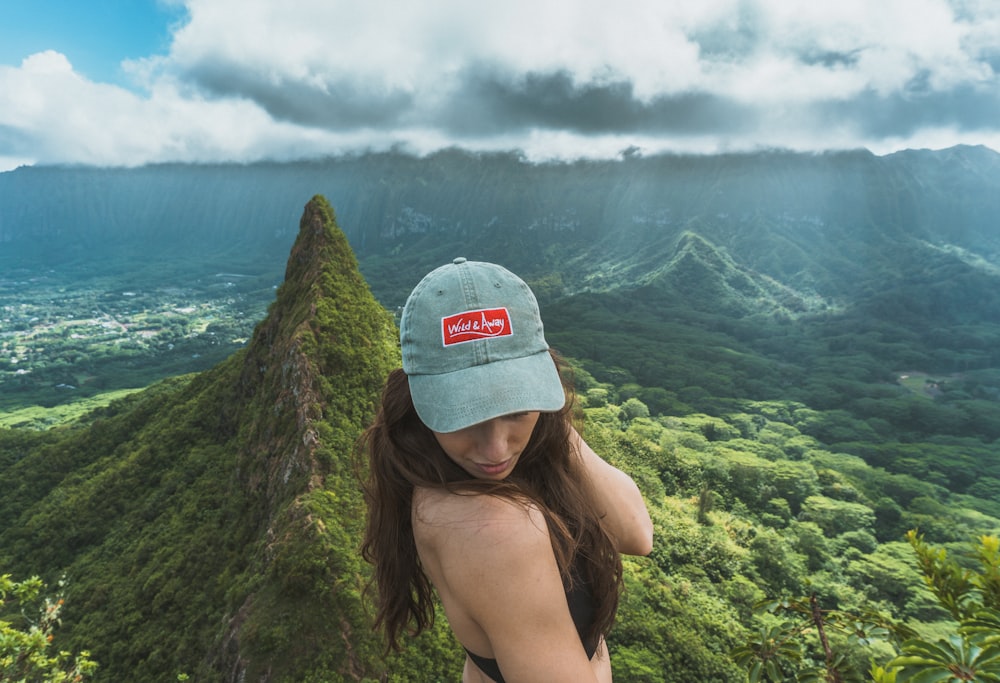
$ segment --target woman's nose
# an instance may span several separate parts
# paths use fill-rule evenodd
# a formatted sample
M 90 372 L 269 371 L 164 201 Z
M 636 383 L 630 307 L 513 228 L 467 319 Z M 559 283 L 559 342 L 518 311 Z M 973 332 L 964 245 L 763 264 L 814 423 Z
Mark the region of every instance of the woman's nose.
M 507 449 L 508 435 L 502 420 L 498 419 L 494 419 L 482 424 L 478 437 L 478 447 L 481 454 L 486 457 L 496 462 L 501 462 L 507 458 Z

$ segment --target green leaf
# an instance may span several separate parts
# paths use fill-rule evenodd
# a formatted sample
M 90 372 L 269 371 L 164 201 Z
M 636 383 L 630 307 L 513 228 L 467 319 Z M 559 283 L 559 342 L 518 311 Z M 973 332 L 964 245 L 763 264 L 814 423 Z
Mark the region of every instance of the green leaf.
M 897 676 L 897 683 L 946 683 L 954 679 L 950 671 L 946 670 L 928 669 L 924 669 L 913 673 L 912 675 L 904 671 Z
M 775 683 L 780 683 L 783 679 L 783 675 L 780 668 L 773 659 L 768 659 L 765 665 L 768 678 Z

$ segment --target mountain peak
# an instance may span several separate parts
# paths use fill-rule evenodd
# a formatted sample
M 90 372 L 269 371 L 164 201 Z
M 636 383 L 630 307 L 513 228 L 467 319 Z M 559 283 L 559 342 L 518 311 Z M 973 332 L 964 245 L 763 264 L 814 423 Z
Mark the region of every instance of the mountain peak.
M 768 277 L 738 264 L 724 247 L 720 247 L 696 232 L 686 231 L 678 237 L 674 252 L 669 261 L 646 281 L 645 285 L 671 297 L 683 299 L 687 305 L 695 309 L 739 316 L 761 313 L 795 314 L 807 309 L 806 297 Z
M 326 641 L 349 642 L 350 621 L 322 617 L 356 611 L 358 595 L 329 589 L 342 581 L 340 573 L 358 562 L 356 548 L 344 546 L 345 538 L 358 538 L 362 508 L 351 465 L 356 439 L 374 414 L 376 396 L 389 370 L 399 365 L 397 334 L 391 315 L 375 300 L 358 269 L 357 261 L 326 199 L 317 195 L 306 205 L 288 261 L 285 278 L 266 317 L 256 328 L 243 359 L 238 384 L 239 414 L 238 472 L 245 494 L 256 512 L 261 552 L 255 558 L 251 572 L 271 577 L 258 591 L 248 593 L 243 604 L 231 615 L 224 641 L 231 644 L 224 668 L 258 676 L 264 669 L 256 653 L 271 646 L 257 628 L 282 621 L 303 648 L 314 643 L 316 650 L 298 651 L 297 659 L 320 656 Z M 279 662 L 266 662 L 269 670 L 301 671 L 302 662 L 282 655 Z M 340 659 L 337 667 L 364 668 L 346 656 Z M 310 612 L 324 625 L 308 625 Z
M 326 472 L 316 462 L 316 449 L 327 448 L 349 453 L 355 436 L 336 429 L 324 439 L 319 433 L 331 424 L 325 420 L 358 422 L 373 410 L 371 388 L 380 386 L 389 368 L 398 364 L 393 321 L 387 312 L 375 301 L 359 271 L 357 261 L 327 201 L 319 195 L 306 204 L 297 238 L 290 251 L 285 278 L 265 319 L 258 325 L 248 346 L 239 382 L 245 401 L 241 421 L 250 427 L 247 452 L 270 463 L 265 480 L 272 503 L 280 498 L 279 492 L 296 474 L 316 479 L 306 486 L 318 486 Z M 285 429 L 275 434 L 272 429 L 273 420 L 290 420 Z M 322 443 L 332 437 L 337 443 Z

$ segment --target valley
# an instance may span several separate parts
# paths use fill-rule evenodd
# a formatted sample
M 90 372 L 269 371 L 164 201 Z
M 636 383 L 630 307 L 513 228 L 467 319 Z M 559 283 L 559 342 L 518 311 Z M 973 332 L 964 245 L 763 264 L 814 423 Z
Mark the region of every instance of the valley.
M 86 275 L 69 266 L 41 271 L 19 269 L 0 278 L 0 425 L 41 428 L 73 415 L 73 410 L 20 412 L 30 408 L 54 408 L 92 399 L 110 392 L 142 388 L 163 377 L 202 370 L 214 365 L 245 343 L 273 297 L 273 290 L 280 280 L 260 274 L 212 272 L 192 268 L 187 274 L 174 272 L 158 281 L 153 276 L 136 279 Z

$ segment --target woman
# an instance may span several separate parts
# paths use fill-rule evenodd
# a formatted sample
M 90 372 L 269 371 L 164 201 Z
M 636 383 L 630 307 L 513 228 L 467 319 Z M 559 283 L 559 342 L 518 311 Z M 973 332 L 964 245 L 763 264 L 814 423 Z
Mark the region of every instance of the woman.
M 547 347 L 535 297 L 524 281 L 498 265 L 459 259 L 426 275 L 409 296 L 400 323 L 403 368 L 388 377 L 378 416 L 364 437 L 370 465 L 365 491 L 369 514 L 362 554 L 374 564 L 378 623 L 394 648 L 412 621 L 418 632 L 432 624 L 435 589 L 454 634 L 468 654 L 463 673 L 464 683 L 611 681 L 611 667 L 604 639 L 613 622 L 621 586 L 621 553 L 645 555 L 652 549 L 652 525 L 643 500 L 633 480 L 598 457 L 573 428 L 558 359 Z

